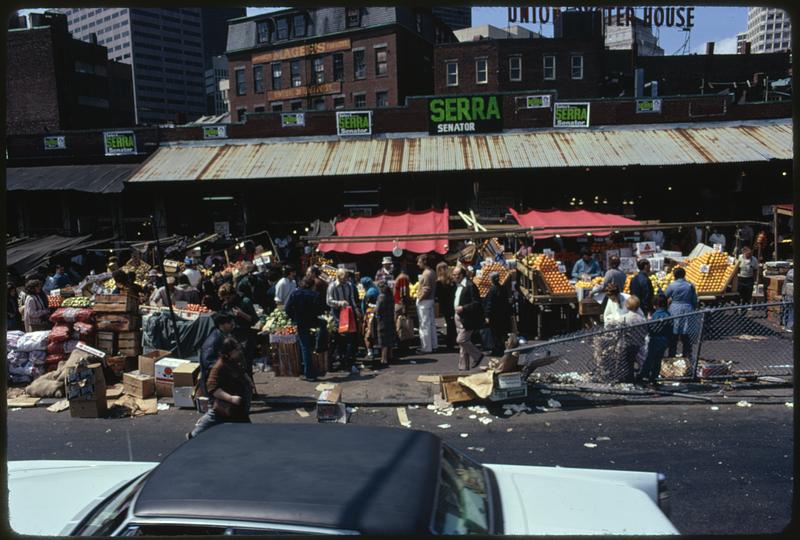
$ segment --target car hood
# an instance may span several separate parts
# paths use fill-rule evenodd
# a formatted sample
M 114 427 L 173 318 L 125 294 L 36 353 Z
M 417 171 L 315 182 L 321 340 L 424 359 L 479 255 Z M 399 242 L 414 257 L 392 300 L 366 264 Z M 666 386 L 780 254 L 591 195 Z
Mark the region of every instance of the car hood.
M 11 528 L 19 534 L 48 536 L 65 534 L 63 529 L 83 516 L 90 505 L 92 507 L 118 487 L 155 467 L 158 463 L 140 462 L 60 461 L 17 461 L 8 463 L 9 515 Z
M 670 535 L 679 533 L 653 500 L 657 490 L 657 474 L 622 471 L 596 471 L 585 469 L 500 465 L 485 465 L 495 473 L 500 493 L 503 517 L 504 535 Z

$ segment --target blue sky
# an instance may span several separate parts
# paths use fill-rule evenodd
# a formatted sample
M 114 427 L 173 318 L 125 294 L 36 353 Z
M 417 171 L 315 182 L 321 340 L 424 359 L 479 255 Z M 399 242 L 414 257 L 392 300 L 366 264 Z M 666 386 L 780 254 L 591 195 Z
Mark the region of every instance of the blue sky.
M 695 10 L 695 25 L 689 36 L 690 52 L 704 53 L 706 41 L 716 41 L 715 52 L 719 54 L 735 54 L 736 34 L 746 29 L 747 13 L 747 8 L 739 7 L 705 7 L 697 6 Z M 473 25 L 491 24 L 500 27 L 507 26 L 507 9 L 503 7 L 475 7 L 473 11 Z M 661 28 L 659 34 L 659 41 L 666 54 L 675 54 L 683 45 L 688 33 L 677 29 Z M 552 36 L 552 24 L 542 25 L 541 31 L 539 25 L 522 25 L 546 36 Z M 247 8 L 248 16 L 281 8 Z M 43 8 L 37 8 L 29 11 L 43 11 Z

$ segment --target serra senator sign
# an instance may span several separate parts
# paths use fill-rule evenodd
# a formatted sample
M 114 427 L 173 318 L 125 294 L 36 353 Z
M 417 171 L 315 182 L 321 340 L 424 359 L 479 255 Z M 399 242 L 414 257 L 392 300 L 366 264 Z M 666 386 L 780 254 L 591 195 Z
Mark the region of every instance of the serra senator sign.
M 435 135 L 461 133 L 486 133 L 502 131 L 503 127 L 502 100 L 500 96 L 483 95 L 481 96 L 468 96 L 433 98 L 428 100 L 428 120 L 429 134 Z

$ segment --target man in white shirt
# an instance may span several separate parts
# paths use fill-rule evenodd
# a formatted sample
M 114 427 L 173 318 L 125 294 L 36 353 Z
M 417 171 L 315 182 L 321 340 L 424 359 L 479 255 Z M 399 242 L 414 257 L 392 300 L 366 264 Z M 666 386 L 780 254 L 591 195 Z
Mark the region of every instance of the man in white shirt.
M 718 229 L 714 229 L 712 234 L 709 237 L 709 243 L 712 247 L 716 244 L 721 244 L 723 252 L 725 250 L 726 244 L 726 239 L 724 235 L 720 233 Z
M 190 284 L 193 288 L 198 288 L 199 285 L 202 279 L 202 273 L 196 270 L 196 265 L 194 259 L 190 257 L 186 257 L 184 262 L 186 268 L 182 273 L 188 277 Z
M 284 269 L 284 277 L 280 279 L 276 285 L 275 294 L 275 303 L 280 306 L 285 306 L 291 293 L 298 288 L 295 280 L 296 272 L 293 267 L 287 265 Z

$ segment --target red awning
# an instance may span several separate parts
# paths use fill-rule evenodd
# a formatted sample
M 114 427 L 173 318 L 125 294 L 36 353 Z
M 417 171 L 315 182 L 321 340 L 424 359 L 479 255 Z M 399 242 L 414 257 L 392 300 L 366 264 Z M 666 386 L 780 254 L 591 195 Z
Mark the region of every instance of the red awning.
M 510 208 L 508 209 L 522 227 L 554 227 L 556 228 L 540 232 L 533 231 L 536 238 L 549 238 L 557 234 L 569 237 L 580 236 L 589 232 L 597 236 L 606 236 L 609 232 L 596 229 L 619 226 L 641 225 L 641 223 L 622 216 L 582 210 L 563 211 L 559 210 L 532 210 L 526 213 L 521 214 Z M 568 229 L 560 230 L 556 227 L 584 227 L 580 229 Z
M 447 234 L 449 230 L 449 212 L 446 208 L 440 211 L 434 210 L 419 212 L 387 213 L 371 217 L 348 218 L 336 224 L 336 236 L 343 237 L 376 236 L 386 237 L 387 240 L 363 242 L 321 242 L 318 249 L 323 252 L 331 251 L 355 254 L 363 254 L 375 252 L 391 252 L 396 245 L 405 251 L 416 253 L 435 252 L 441 254 L 446 254 L 448 241 L 444 238 L 432 240 L 400 240 L 395 244 L 393 238 L 402 235 L 431 234 Z

